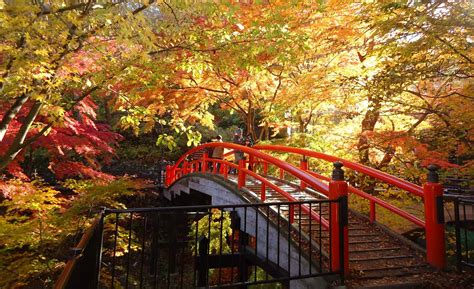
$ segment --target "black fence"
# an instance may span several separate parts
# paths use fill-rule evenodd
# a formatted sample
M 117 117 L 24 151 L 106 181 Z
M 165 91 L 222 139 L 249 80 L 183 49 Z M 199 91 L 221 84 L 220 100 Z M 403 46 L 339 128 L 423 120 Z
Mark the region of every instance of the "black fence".
M 474 199 L 451 198 L 454 204 L 454 211 L 455 221 L 454 219 L 456 242 L 456 260 L 458 269 L 462 269 L 463 266 L 474 268 Z
M 71 270 L 71 281 L 61 288 L 247 288 L 247 286 L 261 284 L 259 288 L 289 288 L 298 283 L 316 287 L 318 283 L 323 284 L 322 275 L 342 280 L 343 270 L 331 271 L 331 254 L 328 249 L 330 241 L 343 236 L 334 236 L 320 224 L 305 215 L 301 207 L 305 206 L 318 213 L 331 215 L 331 203 L 337 203 L 344 210 L 348 210 L 343 199 L 331 201 L 325 200 L 298 202 L 208 206 L 193 206 L 115 210 L 105 209 L 94 231 L 99 239 L 91 239 L 88 243 L 91 248 L 89 257 L 84 253 L 83 258 L 88 261 L 81 264 L 90 269 L 77 280 L 73 277 L 83 270 L 77 266 Z M 289 223 L 289 212 L 294 212 L 294 224 Z M 348 216 L 342 212 L 340 216 Z M 341 254 L 341 261 L 345 257 Z
M 102 251 L 103 224 L 104 216 L 103 212 L 100 212 L 98 216 L 91 226 L 86 230 L 78 244 L 70 250 L 71 255 L 64 269 L 55 284 L 54 289 L 77 289 L 82 288 L 87 289 L 98 288 L 98 285 Z

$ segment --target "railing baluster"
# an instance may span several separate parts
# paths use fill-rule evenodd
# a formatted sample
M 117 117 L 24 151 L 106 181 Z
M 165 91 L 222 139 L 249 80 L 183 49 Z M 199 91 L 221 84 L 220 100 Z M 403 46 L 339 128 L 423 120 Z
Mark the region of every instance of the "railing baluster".
M 466 263 L 470 264 L 469 259 L 470 261 L 469 255 L 469 251 L 468 232 L 467 220 L 466 207 L 466 203 L 462 203 L 463 207 L 463 220 L 462 224 L 464 225 L 464 237 L 465 245 L 466 259 Z
M 159 255 L 159 249 L 160 251 L 159 242 L 159 234 L 160 220 L 161 220 L 159 211 L 158 213 L 157 211 L 155 218 L 154 217 L 153 232 L 153 240 L 154 244 L 153 244 L 152 248 L 156 253 L 156 255 L 153 255 L 153 288 L 157 288 L 158 280 Z
M 209 213 L 208 218 L 208 246 L 207 255 L 209 255 L 212 253 L 210 244 L 211 242 L 211 233 L 212 215 L 212 209 L 209 209 L 208 212 Z M 209 279 L 209 269 L 210 268 L 206 267 L 206 285 L 208 285 Z
M 144 288 L 143 287 L 143 269 L 145 253 L 145 247 L 147 224 L 147 214 L 145 214 L 143 222 L 143 230 L 141 248 L 141 254 L 140 277 L 140 289 Z
M 194 252 L 194 256 L 198 256 L 198 243 L 199 221 L 200 219 L 198 218 L 199 216 L 197 212 L 195 218 L 196 225 L 195 234 Z M 196 280 L 197 278 L 196 273 L 198 268 L 196 268 L 196 263 L 194 263 L 193 269 L 194 267 L 193 273 L 194 271 L 193 282 L 193 286 L 197 286 Z
M 373 223 L 376 221 L 376 205 L 374 201 L 372 200 L 370 200 L 370 222 Z
M 309 263 L 308 274 L 311 275 L 312 273 L 312 255 L 313 257 L 312 250 L 312 217 L 310 213 L 309 218 L 309 230 L 308 228 L 309 241 L 308 248 L 309 252 L 308 257 L 309 255 Z M 309 209 L 311 213 L 312 211 L 312 203 L 309 203 Z
M 288 221 L 287 232 L 288 232 L 287 243 L 288 241 L 287 248 L 288 256 L 287 260 L 288 264 L 287 263 L 288 273 L 288 281 L 290 280 L 291 276 L 291 248 L 290 244 L 291 236 L 291 221 Z M 289 207 L 289 211 L 291 215 L 291 212 L 292 204 L 290 204 Z
M 277 254 L 277 267 L 280 267 L 280 228 L 281 210 L 281 206 L 282 205 L 278 204 L 277 213 L 278 213 L 277 218 Z
M 132 254 L 131 252 L 131 248 L 132 230 L 133 216 L 133 212 L 130 213 L 129 222 L 130 222 L 128 236 L 128 245 L 127 250 L 128 254 L 127 256 L 126 275 L 126 281 L 125 288 L 128 288 L 129 284 L 130 263 L 130 259 Z
M 267 217 L 266 222 L 266 233 L 267 231 L 266 238 L 266 257 L 265 255 L 266 260 L 266 264 L 268 267 L 269 263 L 269 232 L 270 214 L 270 207 L 268 206 L 266 206 L 266 213 Z M 265 280 L 269 280 L 268 279 L 269 276 L 267 271 L 265 271 Z
M 322 262 L 322 252 L 323 248 L 322 239 L 322 223 L 323 222 L 319 221 L 319 247 L 320 245 L 319 253 L 319 267 L 321 271 L 323 271 Z M 322 216 L 322 203 L 319 203 L 319 215 Z M 330 250 L 329 253 L 330 255 Z M 330 232 L 330 229 L 329 230 Z
M 255 253 L 257 256 L 258 252 L 258 220 L 259 210 L 259 206 L 257 205 L 255 209 L 256 209 L 255 212 Z M 254 270 L 254 277 L 255 283 L 257 280 L 257 266 L 255 263 Z
M 216 285 L 220 285 L 221 284 L 222 266 L 222 255 L 223 237 L 223 225 L 224 213 L 224 209 L 221 209 L 220 212 L 221 212 L 220 217 L 220 223 L 219 242 L 219 259 L 218 278 L 218 284 Z
M 111 284 L 111 288 L 114 288 L 115 275 L 116 255 L 117 243 L 118 231 L 118 227 L 119 213 L 116 213 L 115 216 L 116 216 L 115 221 L 114 240 L 113 258 L 112 261 L 112 269 Z
M 301 246 L 301 211 L 301 204 L 299 204 L 299 216 L 298 233 L 298 245 L 299 255 L 298 259 L 299 261 L 299 265 L 298 270 L 300 276 L 301 274 L 301 253 L 302 255 Z M 311 216 L 309 215 L 308 215 L 309 217 Z

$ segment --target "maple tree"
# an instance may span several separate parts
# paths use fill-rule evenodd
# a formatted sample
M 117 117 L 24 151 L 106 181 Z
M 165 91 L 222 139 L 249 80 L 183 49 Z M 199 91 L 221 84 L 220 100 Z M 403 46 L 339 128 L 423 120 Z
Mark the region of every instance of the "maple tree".
M 32 175 L 23 169 L 30 164 L 32 154 L 47 154 L 47 166 L 60 180 L 72 177 L 97 178 L 109 182 L 110 186 L 94 183 L 100 190 L 92 194 L 93 199 L 115 184 L 128 195 L 127 184 L 99 171 L 102 165 L 113 157 L 123 135 L 135 135 L 138 142 L 143 134 L 158 132 L 157 145 L 172 150 L 181 145 L 193 146 L 201 141 L 200 127 L 215 129 L 213 110 L 222 109 L 238 115 L 246 130 L 256 139 L 310 148 L 357 161 L 419 183 L 423 182 L 422 167 L 432 162 L 446 168 L 459 167 L 468 174 L 473 170 L 473 75 L 472 2 L 466 1 L 225 1 L 192 3 L 182 1 L 1 1 L 0 7 L 0 173 L 16 177 L 0 183 L 1 198 L 7 213 L 0 216 L 0 233 L 17 232 L 8 236 L 13 243 L 5 248 L 13 261 L 21 244 L 29 244 L 33 250 L 64 237 L 52 234 L 51 240 L 19 238 L 22 233 L 52 220 L 53 227 L 40 227 L 40 232 L 53 231 L 60 225 L 61 213 L 70 214 L 68 220 L 85 213 L 58 196 L 59 192 L 36 180 L 26 181 Z M 365 189 L 386 199 L 400 199 L 401 205 L 415 202 L 399 192 L 388 189 L 382 194 L 374 189 L 377 184 L 367 181 Z M 282 130 L 290 126 L 299 131 L 289 139 L 273 138 Z M 27 202 L 31 196 L 39 207 L 27 221 L 23 218 L 31 208 Z M 311 163 L 311 168 L 329 172 L 330 164 Z M 46 271 L 50 263 L 40 263 L 35 269 Z M 122 206 L 106 195 L 104 203 Z M 75 195 L 88 196 L 74 184 Z M 361 182 L 349 173 L 351 182 Z

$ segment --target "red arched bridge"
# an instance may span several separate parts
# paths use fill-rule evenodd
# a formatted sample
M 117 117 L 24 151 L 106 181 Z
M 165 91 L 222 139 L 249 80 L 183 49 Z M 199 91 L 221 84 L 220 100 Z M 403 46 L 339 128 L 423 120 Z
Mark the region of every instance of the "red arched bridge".
M 420 275 L 444 268 L 446 264 L 444 233 L 443 189 L 439 182 L 435 166 L 430 166 L 427 181 L 422 187 L 369 167 L 336 157 L 305 149 L 284 146 L 264 145 L 248 147 L 230 143 L 208 143 L 189 150 L 175 164 L 166 166 L 164 188 L 161 195 L 172 202 L 172 206 L 128 209 L 103 209 L 96 223 L 84 235 L 54 288 L 187 288 L 246 288 L 251 285 L 279 283 L 278 288 L 331 288 L 342 280 L 350 288 L 395 288 L 419 288 Z M 423 202 L 424 218 L 411 213 L 346 182 L 344 169 L 358 180 L 372 178 L 383 184 L 406 192 Z M 426 250 L 377 222 L 377 211 L 381 208 L 425 230 Z M 223 147 L 227 152 L 223 159 L 210 158 L 206 152 L 217 147 Z M 333 171 L 330 177 L 316 171 L 311 166 L 325 166 Z M 367 216 L 359 212 L 361 203 L 366 205 Z M 235 156 L 243 156 L 236 163 Z
M 445 253 L 442 187 L 439 183 L 435 166 L 430 166 L 427 181 L 422 187 L 375 169 L 350 161 L 311 150 L 277 145 L 259 145 L 248 147 L 230 143 L 208 143 L 192 149 L 186 153 L 173 165 L 168 166 L 166 170 L 166 187 L 170 188 L 186 176 L 193 176 L 213 174 L 236 184 L 238 189 L 245 191 L 257 202 L 296 202 L 327 199 L 336 200 L 347 197 L 364 199 L 368 205 L 368 219 L 349 207 L 348 222 L 341 224 L 341 203 L 332 203 L 328 205 L 316 205 L 311 208 L 307 205 L 290 205 L 279 213 L 285 216 L 292 225 L 301 227 L 318 246 L 328 251 L 332 270 L 341 270 L 346 276 L 366 278 L 390 278 L 422 273 L 433 268 L 441 269 L 445 267 L 446 261 Z M 424 220 L 390 203 L 347 183 L 344 179 L 343 168 L 351 170 L 359 176 L 366 176 L 421 198 L 424 203 Z M 375 226 L 378 206 L 424 229 L 426 237 L 426 250 L 419 250 L 420 248 L 383 226 Z M 334 168 L 331 178 L 312 170 L 309 166 L 310 161 L 334 163 Z M 222 147 L 230 151 L 224 159 L 209 158 L 205 150 L 216 147 Z M 233 151 L 239 151 L 245 154 L 245 158 L 236 163 L 232 159 Z M 277 157 L 284 153 L 287 159 L 298 159 L 300 164 L 293 164 Z M 333 238 L 328 241 L 329 234 Z

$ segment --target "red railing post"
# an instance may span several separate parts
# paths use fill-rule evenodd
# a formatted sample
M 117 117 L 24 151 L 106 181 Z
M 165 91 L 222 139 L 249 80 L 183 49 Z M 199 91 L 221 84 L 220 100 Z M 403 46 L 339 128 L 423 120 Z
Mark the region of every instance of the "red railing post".
M 303 171 L 307 171 L 308 169 L 308 162 L 305 156 L 304 155 L 300 162 L 300 167 Z M 306 183 L 301 180 L 300 181 L 300 188 L 301 190 L 305 190 L 306 188 Z
M 427 181 L 423 186 L 424 198 L 425 218 L 426 228 L 425 226 L 427 258 L 427 262 L 438 269 L 443 269 L 446 265 L 445 236 L 444 214 L 443 203 L 443 188 L 439 181 L 439 177 L 437 173 L 438 166 L 431 165 L 427 167 L 429 171 Z
M 374 223 L 376 219 L 376 208 L 375 204 L 376 205 L 374 201 L 372 199 L 370 202 L 370 212 L 369 210 L 370 222 L 373 223 Z
M 228 171 L 229 169 L 226 163 L 223 163 L 222 166 L 223 172 L 222 172 L 225 179 L 229 178 L 228 177 Z
M 214 174 L 218 173 L 217 168 L 217 164 L 219 163 L 215 162 L 217 161 L 211 160 L 212 168 L 212 173 Z
M 238 179 L 238 187 L 239 189 L 245 186 L 246 179 L 246 175 L 244 171 L 243 170 L 245 167 L 245 160 L 241 159 L 240 161 L 239 159 Z
M 203 155 L 202 160 L 202 173 L 206 173 L 208 169 L 208 163 L 207 159 L 208 157 L 206 151 Z
M 248 169 L 251 171 L 255 170 L 254 169 L 254 156 L 250 154 L 249 155 L 249 162 Z
M 169 165 L 167 165 L 166 170 L 166 186 L 168 186 L 172 184 L 176 178 L 176 170 L 175 166 Z
M 170 184 L 171 174 L 171 168 L 170 170 L 171 166 L 169 165 L 167 165 L 165 171 L 165 185 L 167 188 Z
M 266 200 L 266 185 L 263 181 L 261 184 L 260 198 L 262 202 Z
M 348 235 L 347 212 L 347 202 L 346 204 L 344 209 L 340 206 L 347 201 L 348 184 L 344 180 L 344 173 L 342 169 L 343 164 L 340 162 L 335 162 L 332 174 L 332 179 L 329 185 L 329 200 L 338 200 L 341 202 L 332 202 L 331 204 L 330 227 L 332 239 L 333 240 L 330 245 L 330 254 L 332 267 L 331 271 L 343 271 L 346 276 L 348 273 L 349 256 L 348 243 Z
M 284 170 L 281 168 L 280 167 L 279 174 L 280 180 L 283 180 L 284 178 Z
M 188 161 L 183 161 L 182 170 L 182 176 L 186 175 L 188 172 Z
M 261 185 L 261 191 L 260 193 L 261 197 L 261 201 L 265 201 L 266 199 L 266 183 L 262 182 Z M 268 169 L 268 164 L 267 162 L 263 162 L 263 175 L 267 175 Z

